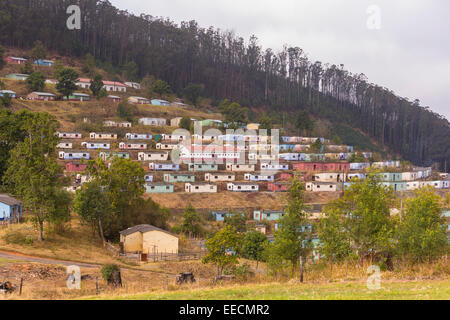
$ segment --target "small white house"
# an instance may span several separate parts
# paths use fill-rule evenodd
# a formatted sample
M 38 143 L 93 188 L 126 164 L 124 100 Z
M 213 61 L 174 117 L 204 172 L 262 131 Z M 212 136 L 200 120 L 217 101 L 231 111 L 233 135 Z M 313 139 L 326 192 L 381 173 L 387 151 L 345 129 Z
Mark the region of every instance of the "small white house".
M 73 148 L 73 144 L 71 143 L 66 142 L 62 142 L 58 144 L 57 144 L 56 148 L 61 149 L 71 149 Z
M 230 182 L 235 181 L 236 177 L 234 174 L 224 173 L 206 173 L 205 176 L 205 181 L 214 182 Z
M 142 89 L 141 88 L 141 85 L 139 83 L 133 82 L 125 82 L 125 86 L 126 85 L 131 88 L 138 90 Z
M 316 182 L 344 182 L 345 178 L 345 177 L 343 174 L 339 173 L 316 173 L 312 176 L 312 180 Z
M 274 164 L 276 165 L 266 163 L 262 163 L 260 166 L 261 171 L 262 170 L 273 171 L 285 171 L 289 170 L 289 164 Z
M 82 138 L 82 134 L 80 133 L 74 133 L 58 132 L 57 135 L 59 138 L 66 139 L 80 139 Z
M 278 157 L 280 160 L 291 161 L 298 161 L 300 155 L 297 153 L 282 153 L 278 155 Z
M 140 105 L 146 104 L 150 105 L 151 103 L 152 102 L 148 99 L 143 97 L 132 96 L 128 98 L 129 103 L 134 104 L 142 104 Z
M 185 186 L 185 192 L 192 193 L 217 193 L 217 186 L 216 184 L 206 183 L 186 183 Z
M 418 179 L 418 173 L 416 172 L 403 172 L 401 178 L 402 181 L 414 181 Z
M 152 140 L 152 135 L 150 134 L 131 133 L 130 133 L 127 133 L 125 137 L 129 140 Z
M 139 118 L 139 123 L 146 126 L 166 126 L 167 121 L 165 120 L 167 119 L 159 118 L 141 118 L 140 120 Z
M 106 120 L 108 121 L 104 121 L 103 124 L 104 127 L 113 127 L 126 128 L 130 128 L 132 127 L 132 123 L 130 122 L 118 122 L 110 120 Z
M 112 146 L 108 143 L 103 143 L 87 142 L 83 142 L 82 141 L 81 146 L 88 149 L 100 149 L 109 150 L 111 147 Z
M 167 141 L 178 142 L 186 140 L 187 137 L 184 135 L 165 134 L 164 133 L 163 135 L 162 133 L 161 138 L 163 141 Z
M 90 139 L 108 140 L 116 140 L 117 138 L 117 134 L 111 133 L 90 133 Z
M 179 147 L 179 144 L 177 143 L 157 143 L 156 145 L 156 149 L 161 150 L 173 150 Z
M 421 187 L 421 183 L 418 181 L 410 181 L 406 183 L 406 187 L 407 191 L 411 191 L 419 189 Z
M 262 173 L 256 174 L 251 174 L 249 173 L 244 175 L 244 180 L 249 181 L 262 181 L 273 182 L 275 178 L 274 179 L 274 175 L 270 175 Z
M 228 164 L 226 165 L 226 169 L 227 171 L 240 172 L 251 172 L 255 171 L 255 165 L 243 164 Z
M 237 192 L 258 192 L 259 190 L 259 185 L 256 183 L 243 183 L 231 182 L 227 184 L 227 189 L 228 191 Z
M 338 186 L 336 183 L 328 182 L 310 182 L 306 183 L 306 189 L 307 191 L 316 192 L 334 192 L 338 191 Z
M 135 143 L 128 143 L 122 142 L 120 143 L 119 144 L 119 149 L 124 150 L 147 150 L 148 147 L 147 144 L 141 143 L 143 144 Z
M 138 155 L 138 160 L 141 161 L 167 161 L 169 157 L 169 154 L 166 152 L 140 152 Z

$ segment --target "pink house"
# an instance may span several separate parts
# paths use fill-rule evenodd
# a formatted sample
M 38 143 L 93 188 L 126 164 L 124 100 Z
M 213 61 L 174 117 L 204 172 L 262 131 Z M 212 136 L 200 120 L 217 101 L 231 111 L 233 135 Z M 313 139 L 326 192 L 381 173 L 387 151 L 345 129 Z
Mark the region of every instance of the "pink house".
M 288 181 L 292 179 L 293 179 L 294 175 L 293 173 L 282 172 L 281 174 L 280 172 L 279 179 L 283 181 Z
M 86 170 L 87 166 L 87 164 L 68 163 L 67 163 L 66 166 L 66 171 L 71 172 L 82 172 Z
M 316 172 L 319 171 L 342 172 L 346 172 L 350 170 L 350 164 L 346 162 L 326 163 L 328 162 L 303 162 L 301 163 L 297 163 L 293 164 L 293 169 L 299 171 L 304 172 L 308 172 L 312 171 Z
M 269 182 L 267 186 L 268 190 L 272 192 L 287 192 L 289 189 L 290 185 L 289 183 L 277 182 Z

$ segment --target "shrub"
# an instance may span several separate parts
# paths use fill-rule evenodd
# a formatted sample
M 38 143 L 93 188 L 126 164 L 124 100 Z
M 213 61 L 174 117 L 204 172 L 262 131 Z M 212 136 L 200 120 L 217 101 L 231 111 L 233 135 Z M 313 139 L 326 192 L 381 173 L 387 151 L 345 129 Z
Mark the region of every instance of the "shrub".
M 112 278 L 114 273 L 119 272 L 120 272 L 120 268 L 117 265 L 113 264 L 106 264 L 108 265 L 104 265 L 101 270 L 102 276 L 105 281 L 110 281 Z

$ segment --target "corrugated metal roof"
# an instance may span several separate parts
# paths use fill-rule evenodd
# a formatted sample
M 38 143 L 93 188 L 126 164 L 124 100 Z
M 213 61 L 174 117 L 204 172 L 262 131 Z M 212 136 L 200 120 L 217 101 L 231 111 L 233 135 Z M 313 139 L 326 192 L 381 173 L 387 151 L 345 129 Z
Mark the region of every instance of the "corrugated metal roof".
M 177 236 L 167 231 L 156 227 L 151 225 L 139 225 L 132 227 L 120 232 L 120 234 L 125 236 L 138 232 L 145 233 L 151 231 L 158 231 L 163 232 L 172 236 L 177 237 Z
M 22 202 L 6 194 L 0 194 L 0 202 L 9 205 L 22 205 Z

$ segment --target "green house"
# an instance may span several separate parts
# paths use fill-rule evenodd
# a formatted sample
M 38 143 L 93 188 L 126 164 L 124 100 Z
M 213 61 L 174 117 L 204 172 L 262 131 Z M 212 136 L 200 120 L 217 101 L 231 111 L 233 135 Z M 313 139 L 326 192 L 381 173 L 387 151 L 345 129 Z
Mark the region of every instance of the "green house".
M 174 186 L 173 184 L 163 183 L 150 183 L 145 185 L 146 193 L 149 194 L 168 193 L 174 193 Z
M 395 191 L 407 191 L 407 183 L 405 182 L 401 182 L 395 181 L 397 182 L 392 181 L 388 181 L 386 182 L 382 182 L 383 185 L 389 187 L 390 187 Z M 400 175 L 401 177 L 401 174 Z
M 112 157 L 113 159 L 115 157 L 123 159 L 130 159 L 130 154 L 126 152 L 122 152 L 112 153 L 112 155 L 111 157 L 111 153 L 105 152 L 100 152 L 99 154 L 99 158 L 101 158 L 104 162 Z
M 382 181 L 391 182 L 398 182 L 402 181 L 402 173 L 398 173 L 386 172 L 385 173 L 381 173 L 379 174 L 380 178 Z
M 277 211 L 269 210 L 255 210 L 253 214 L 253 219 L 257 221 L 265 221 L 263 220 L 270 221 L 277 221 L 281 219 L 285 214 L 283 210 L 275 210 Z
M 216 164 L 189 164 L 189 171 L 194 172 L 214 172 L 218 171 L 218 165 Z
M 164 181 L 168 183 L 180 183 L 195 182 L 195 176 L 192 174 L 182 174 L 174 173 L 170 173 L 168 174 L 164 174 Z
M 27 74 L 11 73 L 6 75 L 5 78 L 15 80 L 25 81 L 30 76 Z

